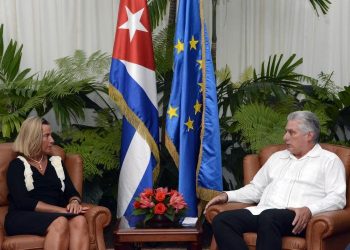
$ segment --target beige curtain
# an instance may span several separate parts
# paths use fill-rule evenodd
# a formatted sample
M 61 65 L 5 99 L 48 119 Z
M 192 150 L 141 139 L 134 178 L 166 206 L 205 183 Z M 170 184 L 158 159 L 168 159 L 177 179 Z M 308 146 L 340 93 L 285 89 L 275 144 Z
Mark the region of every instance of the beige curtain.
M 4 30 L 6 41 L 12 38 L 24 45 L 23 51 L 22 68 L 30 67 L 33 72 L 41 72 L 51 69 L 55 66 L 54 59 L 72 55 L 76 49 L 82 49 L 89 55 L 98 50 L 111 54 L 112 50 L 115 31 L 116 17 L 119 1 L 113 0 L 0 0 L 0 22 L 5 26 Z
M 267 60 L 269 55 L 282 52 L 286 57 L 294 53 L 304 58 L 304 62 L 298 70 L 302 73 L 315 77 L 322 71 L 329 73 L 334 71 L 334 79 L 339 86 L 349 85 L 350 79 L 350 0 L 333 0 L 328 14 L 317 16 L 308 0 L 218 0 L 217 13 L 217 61 L 218 69 L 228 65 L 232 71 L 234 80 L 238 80 L 241 73 L 250 65 L 258 68 L 263 60 Z M 98 50 L 111 54 L 113 44 L 117 12 L 119 0 L 0 0 L 0 23 L 5 24 L 5 39 L 13 38 L 24 44 L 22 67 L 30 67 L 35 72 L 43 72 L 54 67 L 54 59 L 70 55 L 77 49 L 83 49 L 88 55 Z M 205 0 L 205 18 L 211 34 L 211 0 Z
M 234 80 L 238 80 L 241 73 L 250 65 L 259 69 L 262 61 L 267 59 L 271 54 L 282 53 L 287 57 L 294 53 L 299 57 L 303 57 L 304 61 L 299 69 L 301 73 L 315 77 L 322 71 L 326 73 L 334 72 L 334 81 L 341 86 L 349 85 L 350 79 L 350 1 L 346 0 L 331 0 L 330 10 L 328 14 L 317 16 L 308 0 L 218 0 L 217 11 L 217 56 L 218 68 L 228 65 L 232 71 Z M 204 1 L 207 22 L 211 31 L 211 1 Z

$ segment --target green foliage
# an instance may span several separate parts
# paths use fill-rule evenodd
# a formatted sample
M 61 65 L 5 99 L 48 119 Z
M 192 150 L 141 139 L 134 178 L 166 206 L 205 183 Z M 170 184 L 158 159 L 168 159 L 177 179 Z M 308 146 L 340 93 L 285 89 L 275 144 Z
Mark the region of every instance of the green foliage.
M 231 75 L 227 67 L 225 70 L 218 73 L 218 104 L 223 113 L 223 117 L 229 117 L 242 105 L 258 102 L 262 102 L 266 105 L 276 105 L 276 103 L 281 102 L 292 101 L 291 96 L 295 96 L 302 92 L 303 90 L 299 80 L 300 76 L 299 74 L 295 73 L 295 69 L 302 63 L 302 58 L 296 60 L 294 54 L 285 61 L 283 61 L 283 55 L 278 55 L 270 56 L 266 67 L 264 61 L 261 66 L 260 75 L 257 74 L 255 68 L 251 74 L 251 68 L 248 68 L 246 72 L 244 72 L 241 78 L 243 80 L 236 83 L 231 82 Z
M 319 16 L 318 8 L 319 9 L 321 10 L 323 14 L 327 14 L 327 13 L 329 9 L 329 5 L 332 3 L 328 0 L 309 0 L 310 2 L 317 14 Z
M 173 48 L 173 35 L 176 29 L 172 26 L 164 28 L 158 32 L 156 33 L 158 34 L 153 35 L 153 46 L 154 52 L 155 62 L 157 66 L 157 74 L 163 75 L 167 73 L 168 71 L 172 70 L 173 58 L 173 49 L 168 49 L 169 47 Z M 169 34 L 171 34 L 171 37 L 169 37 Z
M 17 43 L 11 40 L 5 49 L 3 39 L 3 25 L 0 26 L 0 121 L 2 137 L 12 140 L 17 133 L 23 120 L 34 110 L 41 117 L 53 109 L 58 123 L 64 126 L 69 126 L 71 120 L 85 119 L 83 110 L 85 107 L 98 106 L 86 96 L 93 92 L 98 93 L 98 91 L 107 92 L 106 87 L 96 81 L 96 76 L 102 72 L 98 69 L 105 69 L 107 58 L 104 54 L 97 52 L 88 58 L 86 58 L 83 52 L 78 52 L 72 57 L 68 57 L 58 60 L 59 66 L 58 70 L 53 70 L 46 72 L 42 78 L 35 76 L 26 77 L 30 70 L 26 69 L 22 71 L 19 70 L 22 53 L 22 46 L 18 48 Z M 84 74 L 89 74 L 89 77 L 84 78 Z
M 163 106 L 167 107 L 167 104 L 169 100 L 170 91 L 171 85 L 171 81 L 173 73 L 172 71 L 173 59 L 173 49 L 167 49 L 173 46 L 173 41 L 174 27 L 166 27 L 157 33 L 153 38 L 153 46 L 154 50 L 155 62 L 157 66 L 156 74 L 157 88 L 158 93 L 162 93 L 158 102 L 159 106 Z M 171 37 L 168 35 L 171 34 Z
M 293 55 L 284 60 L 282 55 L 274 55 L 269 57 L 267 64 L 263 62 L 259 71 L 260 75 L 257 74 L 257 70 L 249 67 L 242 74 L 238 82 L 231 81 L 231 72 L 227 67 L 222 70 L 217 72 L 217 77 L 218 85 L 217 89 L 218 97 L 218 104 L 222 115 L 220 119 L 223 167 L 225 190 L 230 190 L 242 186 L 242 165 L 243 157 L 248 153 L 255 152 L 268 143 L 275 143 L 282 142 L 282 138 L 285 124 L 285 116 L 292 110 L 297 110 L 299 101 L 296 97 L 303 92 L 303 88 L 300 82 L 300 75 L 295 73 L 295 69 L 302 63 L 302 58 L 298 59 Z M 266 132 L 275 127 L 277 128 L 270 133 Z M 256 120 L 261 121 L 261 123 L 254 124 Z M 270 114 L 267 109 L 274 110 Z M 268 116 L 258 116 L 267 113 Z M 232 178 L 232 172 L 237 179 Z M 282 122 L 277 119 L 283 117 Z M 269 122 L 273 122 L 272 126 Z
M 309 85 L 305 85 L 305 96 L 300 100 L 303 108 L 314 111 L 320 119 L 320 121 L 323 126 L 321 130 L 321 141 L 334 143 L 338 143 L 346 139 L 346 128 L 350 126 L 350 103 L 348 97 L 350 96 L 346 86 L 343 91 L 338 87 L 337 87 L 332 79 L 333 73 L 327 74 L 321 72 L 316 79 L 308 77 L 302 77 L 301 79 Z
M 105 76 L 103 79 L 107 79 L 105 75 L 109 73 L 109 70 L 111 61 L 111 57 L 105 53 L 101 53 L 101 51 L 97 51 L 92 54 L 88 57 L 87 57 L 85 52 L 81 50 L 76 50 L 73 56 L 69 56 L 55 60 L 58 67 L 58 73 L 66 74 L 77 80 L 87 79 L 91 79 L 98 80 L 101 76 Z
M 249 144 L 252 151 L 257 152 L 266 145 L 273 144 L 283 143 L 282 139 L 284 134 L 284 129 L 286 121 L 286 115 L 278 113 L 269 107 L 263 105 L 253 104 L 249 104 L 241 107 L 234 115 L 234 120 L 237 121 L 237 126 L 236 128 L 237 132 L 241 132 L 243 137 L 243 141 Z
M 73 128 L 64 132 L 61 136 L 64 140 L 63 146 L 66 152 L 71 153 L 80 154 L 84 161 L 84 178 L 91 180 L 96 176 L 101 176 L 105 171 L 118 169 L 119 163 L 119 159 L 120 143 L 121 129 L 119 124 L 115 121 L 107 128 L 101 128 L 103 127 L 81 129 Z
M 345 86 L 343 91 L 340 91 L 338 94 L 340 101 L 342 102 L 344 106 L 348 106 L 349 108 L 350 104 L 350 86 Z
M 290 95 L 285 98 L 273 103 L 271 103 L 263 98 L 257 98 L 255 103 L 241 105 L 231 118 L 226 119 L 226 123 L 231 122 L 225 129 L 232 134 L 237 133 L 242 135 L 241 142 L 254 152 L 258 152 L 263 147 L 269 144 L 282 143 L 283 129 L 286 123 L 286 117 L 290 112 L 298 110 L 309 110 L 313 112 L 318 116 L 321 127 L 320 141 L 324 142 L 339 143 L 340 139 L 339 135 L 340 131 L 343 131 L 342 139 L 346 138 L 345 131 L 345 127 L 350 125 L 350 119 L 346 119 L 346 115 L 350 114 L 350 108 L 347 101 L 342 100 L 350 96 L 348 87 L 338 93 L 339 88 L 337 88 L 332 80 L 332 74 L 326 74 L 321 72 L 317 79 L 305 76 L 298 76 L 299 81 L 309 84 L 305 85 L 301 85 L 304 92 L 295 92 L 299 94 Z
M 11 39 L 9 43 L 6 48 L 4 47 L 3 34 L 4 27 L 2 23 L 0 26 L 0 83 L 1 85 L 15 81 L 28 80 L 31 79 L 26 77 L 30 70 L 26 69 L 22 71 L 19 70 L 22 54 L 22 50 L 23 46 L 18 47 L 17 42 Z
M 21 61 L 22 51 L 22 46 L 18 47 L 17 42 L 11 40 L 5 48 L 3 38 L 3 33 L 4 27 L 2 24 L 0 27 L 0 117 L 1 133 L 3 137 L 9 137 L 13 131 L 18 131 L 20 125 L 24 118 L 26 113 L 24 109 L 17 112 L 18 106 L 22 106 L 25 99 L 32 94 L 31 92 L 21 88 L 21 87 L 31 83 L 32 79 L 31 77 L 26 77 L 30 70 L 26 69 L 22 71 L 19 70 L 19 66 Z
M 317 79 L 295 73 L 295 68 L 302 63 L 302 59 L 296 60 L 294 54 L 284 62 L 282 55 L 278 56 L 269 56 L 268 64 L 262 63 L 259 75 L 250 67 L 244 72 L 238 82 L 231 82 L 231 72 L 227 67 L 217 72 L 218 86 L 218 96 L 219 106 L 223 114 L 220 120 L 223 155 L 223 167 L 228 176 L 225 176 L 225 188 L 232 189 L 232 181 L 229 177 L 232 172 L 238 181 L 236 188 L 242 185 L 242 168 L 241 163 L 246 153 L 257 152 L 266 145 L 279 143 L 283 143 L 283 135 L 287 116 L 290 112 L 298 110 L 309 110 L 315 113 L 319 118 L 321 126 L 320 141 L 325 142 L 346 144 L 346 129 L 350 127 L 350 88 L 346 87 L 340 91 L 333 82 L 332 75 L 321 72 Z
M 166 13 L 166 9 L 168 1 L 169 0 L 148 0 L 147 2 L 149 11 L 150 13 L 151 24 L 152 30 L 159 25 L 159 24 L 165 15 Z

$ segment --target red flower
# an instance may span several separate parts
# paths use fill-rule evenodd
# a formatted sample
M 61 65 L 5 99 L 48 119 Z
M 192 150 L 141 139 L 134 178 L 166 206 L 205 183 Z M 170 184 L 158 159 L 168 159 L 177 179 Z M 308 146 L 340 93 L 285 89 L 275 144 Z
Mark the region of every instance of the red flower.
M 185 208 L 186 206 L 187 208 L 187 203 L 184 201 L 183 196 L 179 193 L 177 192 L 173 194 L 170 199 L 169 204 L 170 205 L 175 208 L 176 212 L 176 213 L 180 210 Z
M 187 205 L 183 198 L 182 194 L 175 190 L 168 191 L 168 188 L 159 187 L 153 190 L 149 188 L 143 190 L 138 197 L 136 197 L 134 204 L 134 209 L 133 214 L 145 216 L 144 223 L 155 215 L 165 215 L 169 218 L 174 218 L 171 220 L 185 216 L 185 212 L 187 208 Z
M 164 204 L 165 203 L 159 203 L 155 205 L 154 209 L 154 213 L 157 214 L 164 214 L 167 208 L 166 207 Z
M 151 197 L 153 194 L 153 189 L 149 188 L 148 188 L 144 189 L 144 190 L 143 194 L 147 197 Z
M 168 189 L 166 188 L 157 188 L 155 192 L 155 197 L 156 201 L 160 202 L 164 201 L 168 192 Z
M 139 199 L 140 205 L 140 207 L 143 208 L 150 208 L 154 207 L 155 204 L 154 203 L 151 199 L 151 197 L 147 197 L 146 195 L 142 194 L 140 196 L 140 201 Z
M 174 193 L 175 194 L 179 192 L 177 190 L 171 189 L 170 194 L 171 197 Z
M 139 208 L 140 208 L 140 202 L 139 201 L 135 201 L 133 205 L 135 209 L 136 207 L 136 209 Z

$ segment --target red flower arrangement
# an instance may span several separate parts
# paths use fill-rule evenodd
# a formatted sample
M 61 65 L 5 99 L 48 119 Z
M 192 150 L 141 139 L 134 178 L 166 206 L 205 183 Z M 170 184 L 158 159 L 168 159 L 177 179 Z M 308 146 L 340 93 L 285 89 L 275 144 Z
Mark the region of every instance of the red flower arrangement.
M 141 193 L 140 193 L 139 197 L 135 198 L 133 214 L 136 215 L 145 215 L 144 223 L 151 219 L 156 215 L 163 215 L 173 222 L 177 219 L 184 217 L 187 208 L 187 204 L 184 200 L 183 196 L 177 190 L 171 190 L 169 193 L 167 188 L 160 187 L 155 189 L 147 188 Z

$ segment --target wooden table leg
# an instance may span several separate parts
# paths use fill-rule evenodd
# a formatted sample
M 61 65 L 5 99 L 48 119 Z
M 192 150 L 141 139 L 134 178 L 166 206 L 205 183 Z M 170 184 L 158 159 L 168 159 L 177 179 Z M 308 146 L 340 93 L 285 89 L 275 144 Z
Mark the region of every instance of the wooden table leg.
M 198 242 L 191 242 L 190 249 L 191 250 L 202 250 L 202 247 L 200 243 Z

